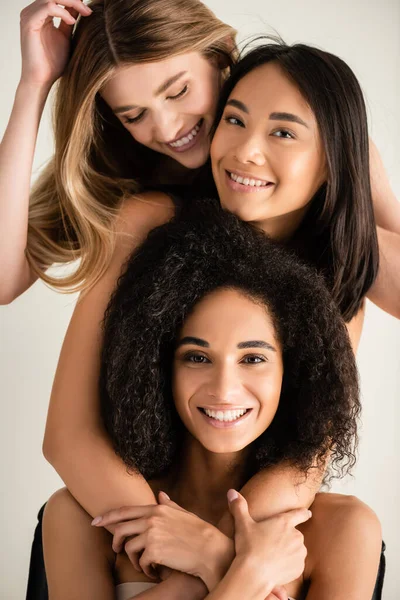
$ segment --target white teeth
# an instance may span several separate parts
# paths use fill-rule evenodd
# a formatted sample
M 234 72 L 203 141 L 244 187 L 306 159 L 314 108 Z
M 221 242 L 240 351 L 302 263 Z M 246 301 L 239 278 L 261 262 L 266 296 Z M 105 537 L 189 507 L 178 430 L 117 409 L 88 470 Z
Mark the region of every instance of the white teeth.
M 247 411 L 247 409 L 242 409 L 223 411 L 216 411 L 204 409 L 205 414 L 209 417 L 219 421 L 230 422 L 238 419 L 244 415 Z
M 268 185 L 268 182 L 263 181 L 254 179 L 244 178 L 233 173 L 229 173 L 231 179 L 236 182 L 241 184 L 244 185 L 252 187 L 263 187 Z
M 181 147 L 189 143 L 197 134 L 200 128 L 200 125 L 196 125 L 191 131 L 188 135 L 174 142 L 169 144 L 170 146 L 175 147 Z

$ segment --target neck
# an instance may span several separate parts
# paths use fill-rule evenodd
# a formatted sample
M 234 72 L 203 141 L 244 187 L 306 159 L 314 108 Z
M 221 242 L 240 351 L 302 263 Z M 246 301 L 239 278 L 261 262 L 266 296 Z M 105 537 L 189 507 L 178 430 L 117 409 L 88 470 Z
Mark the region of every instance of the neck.
M 267 235 L 273 239 L 283 243 L 287 242 L 291 239 L 303 220 L 305 215 L 309 209 L 310 203 L 301 208 L 288 214 L 264 220 L 253 222 L 256 227 L 264 231 Z
M 227 508 L 226 494 L 229 488 L 241 489 L 247 480 L 245 467 L 248 454 L 246 449 L 237 453 L 221 454 L 213 453 L 204 448 L 198 441 L 188 434 L 183 460 L 169 479 L 168 492 L 173 500 L 186 509 L 194 513 L 213 524 L 217 524 Z

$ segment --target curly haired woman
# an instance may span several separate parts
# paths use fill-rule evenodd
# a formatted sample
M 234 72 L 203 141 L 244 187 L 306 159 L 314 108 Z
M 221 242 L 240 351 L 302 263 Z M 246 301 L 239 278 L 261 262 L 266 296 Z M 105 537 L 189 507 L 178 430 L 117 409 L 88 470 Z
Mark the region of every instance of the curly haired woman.
M 113 546 L 117 553 L 124 548 L 133 562 L 148 575 L 139 574 L 121 554 L 116 562 L 105 530 L 90 527 L 91 519 L 67 492 L 57 493 L 47 504 L 44 522 L 45 559 L 51 600 L 75 597 L 106 599 L 114 597 L 114 568 L 118 598 L 156 599 L 174 597 L 169 578 L 159 581 L 152 567 L 154 563 L 199 577 L 205 586 L 198 596 L 218 600 L 281 598 L 333 599 L 371 598 L 379 561 L 381 537 L 379 524 L 372 511 L 356 499 L 328 494 L 317 494 L 310 521 L 307 509 L 298 509 L 257 523 L 250 517 L 245 500 L 231 488 L 240 489 L 256 473 L 284 463 L 296 469 L 300 480 L 323 470 L 329 455 L 331 476 L 344 474 L 354 465 L 360 404 L 355 362 L 345 325 L 321 278 L 281 246 L 275 245 L 261 232 L 222 211 L 212 202 L 204 202 L 170 223 L 153 231 L 129 262 L 106 312 L 101 375 L 103 418 L 114 447 L 129 469 L 140 473 L 159 497 L 161 506 L 128 507 L 96 519 L 93 524 L 116 527 Z M 234 543 L 216 527 L 225 510 L 227 492 L 235 525 Z

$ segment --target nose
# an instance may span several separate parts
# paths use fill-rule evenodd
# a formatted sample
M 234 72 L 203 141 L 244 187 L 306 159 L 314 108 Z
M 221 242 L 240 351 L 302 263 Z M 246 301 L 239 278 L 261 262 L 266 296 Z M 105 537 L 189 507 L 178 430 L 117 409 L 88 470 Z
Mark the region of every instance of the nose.
M 237 373 L 233 365 L 225 365 L 215 366 L 208 382 L 207 391 L 207 395 L 213 398 L 218 402 L 222 404 L 224 403 L 229 404 L 234 402 L 241 393 L 241 383 Z
M 259 166 L 264 166 L 266 162 L 266 150 L 264 146 L 263 142 L 259 137 L 254 135 L 255 136 L 250 136 L 236 147 L 234 154 L 237 161 L 243 164 L 253 164 Z
M 166 109 L 161 110 L 154 116 L 153 127 L 153 135 L 155 139 L 159 142 L 166 143 L 174 140 L 179 130 L 177 115 L 174 111 Z

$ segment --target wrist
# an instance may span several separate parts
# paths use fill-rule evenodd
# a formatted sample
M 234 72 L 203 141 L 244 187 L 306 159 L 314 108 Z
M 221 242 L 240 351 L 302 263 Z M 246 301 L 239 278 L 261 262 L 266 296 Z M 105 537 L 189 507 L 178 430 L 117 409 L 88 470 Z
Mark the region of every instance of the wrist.
M 207 590 L 205 584 L 200 578 L 180 572 L 174 571 L 169 578 L 169 582 L 173 585 L 174 593 L 178 592 L 178 596 L 174 595 L 174 600 L 191 600 L 203 600 L 207 594 Z
M 29 98 L 31 98 L 32 94 L 42 100 L 45 101 L 47 97 L 50 92 L 53 82 L 41 83 L 31 81 L 21 76 L 17 88 L 16 95 L 24 95 L 29 94 Z
M 198 575 L 203 581 L 210 592 L 215 588 L 225 575 L 235 557 L 235 552 L 234 541 L 212 526 L 208 532 L 208 543 L 203 554 L 204 561 L 201 566 L 201 569 Z
M 246 581 L 246 587 L 248 584 L 250 593 L 249 597 L 260 597 L 265 598 L 271 593 L 277 582 L 272 582 L 265 568 L 265 565 L 261 565 L 259 560 L 250 554 L 245 556 L 236 556 L 232 563 L 230 571 L 238 581 Z

